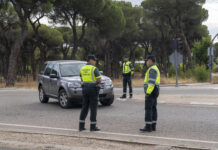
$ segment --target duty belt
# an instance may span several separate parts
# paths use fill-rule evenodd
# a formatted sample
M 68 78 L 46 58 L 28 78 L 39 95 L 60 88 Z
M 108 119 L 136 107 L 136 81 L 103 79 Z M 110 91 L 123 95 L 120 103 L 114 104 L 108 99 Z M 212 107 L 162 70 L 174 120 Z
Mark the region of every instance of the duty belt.
M 97 83 L 95 82 L 86 82 L 81 85 L 84 87 L 96 87 Z

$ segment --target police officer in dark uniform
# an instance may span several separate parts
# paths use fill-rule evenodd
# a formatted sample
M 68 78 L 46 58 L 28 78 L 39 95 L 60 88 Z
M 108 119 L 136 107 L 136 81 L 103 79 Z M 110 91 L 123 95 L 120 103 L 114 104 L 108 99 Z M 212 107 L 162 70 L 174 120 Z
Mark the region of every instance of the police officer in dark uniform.
M 151 132 L 156 130 L 157 116 L 157 99 L 159 95 L 160 76 L 160 72 L 158 68 L 155 64 L 155 57 L 153 56 L 148 56 L 146 60 L 146 64 L 148 68 L 149 67 L 145 75 L 144 85 L 145 97 L 145 123 L 146 123 L 144 128 L 140 129 L 140 131 L 145 132 Z
M 80 72 L 81 74 L 81 79 L 83 83 L 83 91 L 82 89 L 83 95 L 83 103 L 81 112 L 80 116 L 79 127 L 79 131 L 87 130 L 85 128 L 85 120 L 87 116 L 89 108 L 90 107 L 91 112 L 90 117 L 91 123 L 90 127 L 90 131 L 100 131 L 100 129 L 96 126 L 97 122 L 96 118 L 97 114 L 98 98 L 99 93 L 99 89 L 100 89 L 98 85 L 102 81 L 99 70 L 95 67 L 96 63 L 96 58 L 94 55 L 90 55 L 86 58 L 88 59 L 88 64 L 83 67 L 82 68 Z
M 132 79 L 131 79 L 134 72 L 134 68 L 130 61 L 128 60 L 128 56 L 124 56 L 123 61 L 124 61 L 123 65 L 123 69 L 122 73 L 123 77 L 123 95 L 119 98 L 124 99 L 126 98 L 127 88 L 127 84 L 128 82 L 129 90 L 129 95 L 131 99 L 133 95 L 132 86 Z

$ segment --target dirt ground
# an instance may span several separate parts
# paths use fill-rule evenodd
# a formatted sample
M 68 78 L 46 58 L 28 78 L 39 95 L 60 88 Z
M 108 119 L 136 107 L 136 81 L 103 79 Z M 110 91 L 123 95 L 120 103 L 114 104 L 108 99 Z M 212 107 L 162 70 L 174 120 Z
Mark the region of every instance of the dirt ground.
M 39 134 L 25 133 L 21 133 L 5 131 L 0 131 L 0 150 L 2 148 L 1 147 L 14 148 L 17 150 L 134 150 L 167 150 L 186 150 L 184 149 L 179 148 L 175 148 L 168 146 L 160 146 L 152 145 L 140 144 L 121 142 L 102 140 L 93 139 L 81 137 L 75 137 L 56 135 L 47 135 Z

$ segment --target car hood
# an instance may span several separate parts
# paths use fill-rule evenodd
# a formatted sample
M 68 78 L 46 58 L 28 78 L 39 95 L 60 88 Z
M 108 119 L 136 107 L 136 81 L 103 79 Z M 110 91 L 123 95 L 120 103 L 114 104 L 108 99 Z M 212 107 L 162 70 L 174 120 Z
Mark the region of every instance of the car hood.
M 76 81 L 80 81 L 81 82 L 80 76 L 74 76 L 72 77 L 63 77 L 61 78 L 65 81 L 71 82 Z M 109 77 L 102 75 L 101 74 L 102 80 L 102 82 L 104 82 L 108 79 L 111 79 Z

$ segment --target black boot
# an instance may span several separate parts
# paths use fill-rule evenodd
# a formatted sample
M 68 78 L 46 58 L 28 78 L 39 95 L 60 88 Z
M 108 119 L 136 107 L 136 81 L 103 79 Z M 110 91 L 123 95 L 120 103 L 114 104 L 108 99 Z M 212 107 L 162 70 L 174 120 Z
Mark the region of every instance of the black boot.
M 100 129 L 95 125 L 97 124 L 91 124 L 90 127 L 90 131 L 100 131 Z
M 150 124 L 146 124 L 146 126 L 145 127 L 140 129 L 140 131 L 145 132 L 152 132 L 152 125 Z
M 152 130 L 155 131 L 156 131 L 156 123 L 153 123 L 152 126 Z
M 85 123 L 79 123 L 79 130 L 80 132 L 86 130 L 85 125 Z
M 133 96 L 131 93 L 129 98 L 131 99 Z
M 124 99 L 126 98 L 126 94 L 124 94 L 119 98 Z

